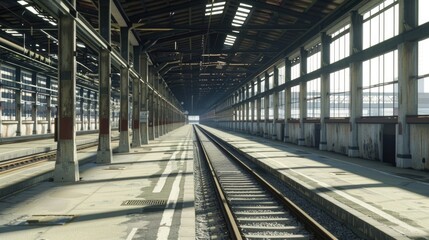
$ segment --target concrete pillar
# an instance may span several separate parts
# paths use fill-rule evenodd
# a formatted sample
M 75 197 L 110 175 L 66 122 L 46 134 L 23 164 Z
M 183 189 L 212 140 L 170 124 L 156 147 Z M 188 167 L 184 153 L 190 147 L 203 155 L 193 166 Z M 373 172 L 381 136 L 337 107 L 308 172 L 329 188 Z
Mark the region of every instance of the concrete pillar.
M 58 108 L 58 130 L 57 155 L 54 172 L 54 182 L 72 182 L 79 181 L 79 172 L 75 139 L 76 135 L 75 102 L 76 104 L 76 58 L 75 54 L 76 50 L 76 23 L 72 16 L 60 14 L 58 26 L 59 31 L 58 54 L 59 81 Z M 71 5 L 75 6 L 75 0 L 73 0 Z
M 111 163 L 113 158 L 112 156 L 111 139 L 111 110 L 110 106 L 111 88 L 111 59 L 109 49 L 99 49 L 99 79 L 100 83 L 99 85 L 98 104 L 99 112 L 98 110 L 99 126 L 99 138 L 96 162 L 99 163 Z M 110 46 L 111 40 L 111 1 L 107 1 L 99 0 L 99 19 L 100 33 Z M 98 125 L 96 120 L 96 126 Z
M 327 150 L 327 139 L 326 124 L 326 120 L 330 115 L 330 99 L 329 95 L 330 87 L 330 78 L 328 72 L 323 72 L 321 75 L 321 114 L 320 118 L 321 124 L 320 135 L 320 139 L 319 150 Z M 321 46 L 322 44 L 321 53 L 321 64 L 322 68 L 329 65 L 330 57 L 330 37 L 325 33 L 321 33 Z
M 16 136 L 21 136 L 22 126 L 22 86 L 20 85 L 19 89 L 15 90 L 15 113 L 17 124 L 16 132 Z M 22 82 L 21 72 L 21 68 L 16 68 L 16 81 L 18 82 Z
M 284 138 L 284 142 L 288 142 L 290 141 L 289 136 L 289 127 L 288 123 L 290 118 L 291 118 L 291 87 L 287 87 L 285 91 L 285 110 L 284 108 L 285 116 L 285 121 Z M 286 56 L 285 61 L 285 82 L 287 83 L 291 81 L 291 62 Z
M 359 152 L 358 125 L 355 121 L 362 116 L 362 62 L 354 62 L 350 64 L 350 131 L 349 137 L 348 156 L 350 157 L 359 157 Z M 356 11 L 351 12 L 350 42 L 350 53 L 353 54 L 358 52 L 362 50 L 362 16 Z
M 166 133 L 166 104 L 165 100 L 162 100 L 161 105 L 161 135 L 165 135 Z M 162 90 L 162 94 L 165 99 L 166 97 L 166 95 L 165 84 L 163 81 Z
M 84 91 L 83 87 L 81 87 L 79 92 L 80 98 L 79 107 L 80 105 L 80 119 L 79 119 L 81 123 L 80 128 L 79 130 L 82 131 L 84 130 L 84 101 L 85 101 L 83 97 L 84 97 Z
M 140 97 L 141 99 L 141 111 L 147 112 L 148 110 L 148 61 L 147 56 L 145 53 L 139 55 L 140 61 L 140 74 L 142 77 L 143 82 L 141 85 Z M 141 144 L 145 145 L 149 143 L 148 120 L 147 118 L 145 122 L 140 122 L 140 128 Z
M 47 100 L 47 123 L 48 121 L 47 132 L 48 134 L 52 132 L 51 125 L 52 127 L 52 118 L 51 113 L 52 107 L 51 102 L 52 100 L 51 95 L 52 97 L 52 93 L 51 91 L 47 91 L 48 95 L 46 96 Z M 51 82 L 51 78 L 49 77 L 47 77 L 46 82 L 47 85 L 45 86 L 49 89 L 51 89 L 52 84 Z M 0 115 L 1 117 L 1 113 Z M 0 125 L 1 127 L 1 123 Z
M 98 111 L 98 105 L 99 107 L 98 103 L 97 98 L 98 100 L 98 96 L 97 92 L 94 92 L 94 97 L 93 102 L 94 102 L 93 106 L 94 106 L 93 110 L 94 112 L 94 123 L 95 129 L 98 129 L 98 119 L 99 115 L 97 109 Z
M 277 121 L 279 117 L 279 111 L 278 106 L 279 108 L 279 93 L 277 90 L 273 95 L 273 118 L 272 125 L 273 123 L 272 132 L 272 139 L 275 140 L 277 139 Z M 275 65 L 274 70 L 274 82 L 273 86 L 274 88 L 278 86 L 279 84 L 279 72 L 277 67 Z
M 150 102 L 148 103 L 149 109 L 149 132 L 148 137 L 149 135 L 149 140 L 154 140 L 154 125 L 153 127 L 154 121 L 154 90 L 153 92 L 154 73 L 153 68 L 151 65 L 149 68 L 149 84 L 151 85 L 152 89 L 152 90 L 149 91 L 148 101 Z
M 256 129 L 255 128 L 255 118 L 256 120 L 255 113 L 255 100 L 253 100 L 252 99 L 250 108 L 251 108 L 250 112 L 251 118 L 250 116 L 251 132 L 252 134 L 255 133 Z M 251 81 L 251 93 L 252 97 L 255 96 L 255 86 L 253 81 Z
M 140 126 L 140 121 L 141 99 L 141 88 L 142 90 L 140 79 L 136 78 L 133 78 L 132 98 L 133 102 L 132 119 L 133 124 L 132 125 L 132 146 L 133 148 L 142 146 L 141 145 Z M 138 46 L 133 48 L 134 63 L 133 65 L 135 70 L 139 73 L 140 71 L 140 49 L 142 49 Z
M 418 101 L 417 86 L 417 82 L 414 77 L 418 75 L 417 67 L 418 65 L 418 59 L 417 42 L 403 42 L 398 47 L 398 56 L 399 70 L 398 75 L 399 103 L 398 122 L 396 132 L 396 166 L 402 168 L 407 168 L 412 167 L 412 158 L 410 146 L 411 142 L 410 124 L 407 123 L 406 119 L 407 115 L 417 115 L 418 111 L 417 105 Z M 410 29 L 414 28 L 418 25 L 417 16 L 417 0 L 399 0 L 399 33 L 403 33 Z
M 257 80 L 257 95 L 259 95 L 257 99 L 256 108 L 256 114 L 257 128 L 256 135 L 258 135 L 258 136 L 262 134 L 261 131 L 261 99 L 260 95 L 261 91 L 261 80 L 259 76 L 258 75 L 256 82 Z
M 299 103 L 300 111 L 300 129 L 298 141 L 298 145 L 303 146 L 305 145 L 305 126 L 304 122 L 307 117 L 307 100 L 306 102 L 307 94 L 307 86 L 306 82 L 301 82 L 300 85 Z M 301 46 L 300 53 L 300 76 L 306 75 L 307 71 L 307 51 L 302 47 Z
M 154 116 L 153 124 L 154 132 L 154 137 L 155 139 L 159 137 L 159 97 L 157 93 L 158 93 L 159 83 L 159 77 L 158 73 L 155 72 L 153 85 L 154 87 L 154 97 L 153 95 L 154 103 Z
M 127 66 L 125 67 L 121 67 L 120 72 L 120 97 L 120 127 L 119 125 L 120 134 L 118 152 L 122 153 L 130 151 L 129 130 L 128 121 L 129 123 L 129 70 Z M 120 47 L 122 57 L 128 65 L 129 57 L 129 27 L 121 27 L 120 31 L 121 33 L 121 49 Z
M 32 134 L 34 135 L 38 134 L 37 129 L 37 117 L 38 95 L 38 91 L 36 87 L 33 87 L 32 100 L 33 100 L 32 105 L 32 112 L 31 114 L 33 123 L 33 127 Z M 33 72 L 32 75 L 32 85 L 37 86 L 37 73 Z
M 251 126 L 250 126 L 252 123 L 250 115 L 250 106 L 249 108 L 250 102 L 246 102 L 245 104 L 246 120 L 246 132 L 249 133 L 251 132 Z M 248 84 L 245 85 L 246 99 L 249 99 L 250 97 L 249 90 L 250 92 L 251 86 Z
M 87 99 L 85 100 L 87 104 L 86 107 L 87 113 L 86 117 L 88 126 L 87 125 L 87 130 L 91 130 L 91 109 L 92 99 L 90 98 L 91 94 L 91 92 L 92 91 L 88 90 L 87 95 Z
M 269 131 L 269 123 L 269 95 L 265 95 L 264 98 L 264 127 L 263 136 L 264 138 L 268 138 L 271 137 Z M 265 92 L 269 90 L 269 73 L 267 72 L 265 72 Z
M 3 136 L 2 131 L 3 126 L 2 128 L 3 125 L 2 120 L 3 113 L 2 112 L 2 108 L 5 106 L 2 106 L 2 101 L 3 103 L 2 96 L 2 85 L 0 85 L 0 138 L 4 137 Z

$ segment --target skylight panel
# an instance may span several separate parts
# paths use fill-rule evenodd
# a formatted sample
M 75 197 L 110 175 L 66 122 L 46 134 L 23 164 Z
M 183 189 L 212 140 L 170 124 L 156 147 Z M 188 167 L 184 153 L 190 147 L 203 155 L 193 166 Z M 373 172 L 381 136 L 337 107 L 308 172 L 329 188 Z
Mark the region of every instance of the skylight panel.
M 242 26 L 245 22 L 247 19 L 250 12 L 252 8 L 252 6 L 247 4 L 240 3 L 238 7 L 235 15 L 231 24 L 234 27 L 242 27 Z M 227 35 L 227 36 L 224 43 L 226 45 L 231 46 L 235 43 L 236 37 L 231 35 Z M 231 31 L 238 34 L 240 32 L 237 30 L 233 30 Z
M 219 2 L 215 3 L 209 4 L 206 5 L 205 16 L 208 16 L 222 14 L 225 6 L 225 2 Z

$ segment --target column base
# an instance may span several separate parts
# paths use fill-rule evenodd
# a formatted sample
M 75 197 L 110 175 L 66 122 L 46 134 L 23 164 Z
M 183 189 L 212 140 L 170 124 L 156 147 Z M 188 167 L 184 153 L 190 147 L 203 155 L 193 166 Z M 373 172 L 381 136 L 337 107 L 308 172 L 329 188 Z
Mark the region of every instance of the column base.
M 359 147 L 355 146 L 357 147 L 353 147 L 349 146 L 348 149 L 348 157 L 359 157 L 360 155 L 359 151 Z
M 54 175 L 54 182 L 76 182 L 80 180 L 79 177 L 79 169 L 77 161 L 73 162 L 62 161 L 60 162 L 55 164 Z
M 397 154 L 396 159 L 396 167 L 401 168 L 411 168 L 412 166 L 412 156 L 409 154 Z
M 107 149 L 103 150 L 98 150 L 97 152 L 96 163 L 99 164 L 108 164 L 112 163 L 113 156 L 112 153 L 111 149 Z
M 141 147 L 141 146 L 140 129 L 134 129 L 132 135 L 133 133 L 132 140 L 132 148 L 136 148 Z
M 326 151 L 327 151 L 327 143 L 325 142 L 320 142 L 319 145 L 319 150 Z
M 283 141 L 284 142 L 286 143 L 289 142 L 289 136 L 286 136 L 285 134 Z
M 118 152 L 120 153 L 129 152 L 130 150 L 129 135 L 128 131 L 121 131 L 120 134 L 119 143 Z

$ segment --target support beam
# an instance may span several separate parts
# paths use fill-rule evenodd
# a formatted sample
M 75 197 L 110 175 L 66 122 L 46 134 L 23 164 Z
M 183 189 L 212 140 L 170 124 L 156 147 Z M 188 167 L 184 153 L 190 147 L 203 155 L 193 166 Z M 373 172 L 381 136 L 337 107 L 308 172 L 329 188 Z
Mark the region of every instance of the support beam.
M 75 114 L 76 94 L 75 90 L 76 86 L 76 58 L 75 54 L 76 48 L 76 24 L 73 17 L 69 15 L 60 15 L 59 22 L 59 42 L 58 47 L 59 52 L 58 56 L 59 60 L 59 74 L 58 117 L 59 130 L 57 148 L 57 155 L 54 172 L 54 182 L 74 182 L 79 181 L 79 171 L 77 157 L 76 144 L 75 140 L 76 136 L 76 123 Z M 75 0 L 71 3 L 75 6 Z
M 355 61 L 350 64 L 350 128 L 348 150 L 348 157 L 359 157 L 358 126 L 356 120 L 362 116 L 362 61 Z M 362 50 L 362 16 L 358 12 L 354 11 L 351 14 L 350 41 L 350 53 L 354 54 Z
M 275 140 L 277 139 L 277 121 L 279 117 L 279 108 L 278 110 L 279 102 L 279 93 L 277 90 L 273 95 L 273 112 L 272 131 L 272 139 Z M 279 82 L 279 71 L 277 67 L 278 66 L 274 66 L 274 81 L 273 88 L 277 87 Z
M 286 87 L 285 98 L 286 96 L 285 107 L 285 121 L 284 138 L 284 142 L 289 142 L 290 139 L 289 134 L 289 123 L 288 125 L 289 120 L 291 117 L 291 89 L 289 86 L 287 89 Z M 285 83 L 287 83 L 291 81 L 291 61 L 290 61 L 287 56 L 285 59 Z
M 269 138 L 271 137 L 268 129 L 269 115 L 269 95 L 265 95 L 264 98 L 264 124 L 263 137 L 265 138 Z M 267 72 L 265 72 L 265 80 L 264 85 L 265 83 L 264 91 L 268 91 L 269 89 L 269 73 Z
M 99 50 L 99 77 L 100 81 L 98 98 L 99 96 L 99 122 L 99 138 L 96 163 L 103 163 L 107 164 L 112 162 L 113 158 L 111 144 L 111 110 L 110 106 L 111 90 L 111 58 L 108 50 L 103 48 Z M 108 43 L 110 46 L 111 40 L 111 1 L 99 0 L 100 11 L 99 12 L 99 19 L 100 33 L 102 36 Z
M 119 125 L 120 134 L 118 152 L 125 153 L 130 151 L 129 128 L 128 124 L 129 116 L 128 111 L 129 113 L 129 71 L 128 67 L 122 66 L 120 70 L 120 127 Z M 124 60 L 128 65 L 129 57 L 129 27 L 121 27 L 120 31 L 121 33 L 121 55 Z
M 23 112 L 22 105 L 22 92 L 21 88 L 16 90 L 15 91 L 15 114 L 17 123 L 16 136 L 21 136 L 22 132 L 22 110 Z M 22 68 L 16 68 L 16 80 L 18 83 L 22 82 L 21 69 Z
M 132 114 L 133 118 L 132 120 L 133 124 L 132 125 L 132 147 L 134 148 L 141 147 L 140 126 L 140 119 L 141 99 L 140 94 L 142 88 L 141 85 L 140 79 L 136 78 L 133 78 L 132 99 L 133 103 Z M 139 48 L 138 46 L 133 48 L 134 56 L 134 67 L 137 72 L 140 72 L 140 46 Z
M 402 168 L 408 168 L 413 166 L 411 151 L 411 141 L 410 124 L 406 122 L 407 115 L 417 115 L 417 95 L 417 82 L 414 77 L 418 75 L 417 67 L 418 65 L 418 59 L 417 42 L 412 42 L 406 41 L 398 45 L 398 54 L 399 74 L 398 78 L 399 100 L 398 122 L 396 132 L 397 139 L 396 146 L 396 166 Z M 400 33 L 403 33 L 414 28 L 418 25 L 417 16 L 417 0 L 399 0 L 399 13 Z
M 146 54 L 139 53 L 141 54 L 139 55 L 140 61 L 140 75 L 141 75 L 143 79 L 143 83 L 141 85 L 141 96 L 140 94 L 141 102 L 141 111 L 146 112 L 148 111 L 148 73 L 149 75 L 148 68 L 148 59 Z M 141 138 L 141 144 L 145 145 L 149 144 L 148 119 L 148 114 L 145 122 L 140 122 Z
M 307 100 L 306 102 L 307 94 L 307 86 L 306 82 L 302 82 L 301 84 L 300 82 L 299 104 L 300 112 L 300 119 L 299 128 L 300 128 L 298 141 L 298 145 L 303 146 L 305 145 L 305 126 L 304 121 L 307 117 Z M 300 76 L 306 75 L 307 71 L 307 51 L 302 47 L 301 46 L 300 53 Z
M 330 115 L 330 100 L 329 96 L 330 86 L 330 77 L 329 73 L 321 73 L 321 114 L 320 118 L 321 124 L 320 135 L 320 139 L 319 150 L 327 150 L 327 137 L 326 120 Z M 325 67 L 329 64 L 330 54 L 330 37 L 325 33 L 321 33 L 321 67 Z

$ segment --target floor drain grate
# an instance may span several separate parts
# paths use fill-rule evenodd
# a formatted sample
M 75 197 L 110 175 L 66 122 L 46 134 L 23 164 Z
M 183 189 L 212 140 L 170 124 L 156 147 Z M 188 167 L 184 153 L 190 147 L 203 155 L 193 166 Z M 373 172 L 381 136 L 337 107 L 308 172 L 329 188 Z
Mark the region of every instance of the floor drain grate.
M 337 175 L 346 175 L 349 173 L 347 172 L 332 172 L 332 174 Z
M 33 215 L 25 221 L 29 225 L 63 225 L 71 221 L 75 216 L 73 215 Z
M 155 206 L 164 205 L 168 202 L 165 200 L 126 200 L 120 205 L 125 206 Z

